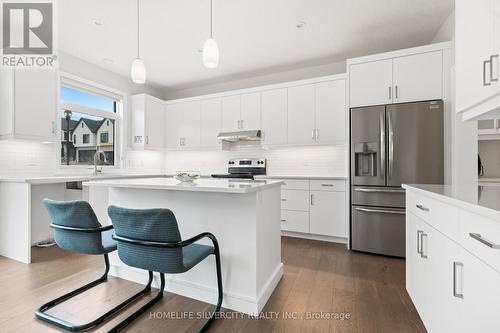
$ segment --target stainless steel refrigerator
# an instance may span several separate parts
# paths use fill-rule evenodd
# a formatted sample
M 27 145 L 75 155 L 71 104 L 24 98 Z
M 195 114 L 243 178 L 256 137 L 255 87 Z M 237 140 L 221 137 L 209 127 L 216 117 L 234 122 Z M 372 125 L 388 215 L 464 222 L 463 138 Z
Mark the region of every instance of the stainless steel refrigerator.
M 444 168 L 443 101 L 430 101 L 355 108 L 350 109 L 351 135 L 350 145 L 351 159 L 351 248 L 360 251 L 401 257 L 405 257 L 405 194 L 401 184 L 443 184 Z

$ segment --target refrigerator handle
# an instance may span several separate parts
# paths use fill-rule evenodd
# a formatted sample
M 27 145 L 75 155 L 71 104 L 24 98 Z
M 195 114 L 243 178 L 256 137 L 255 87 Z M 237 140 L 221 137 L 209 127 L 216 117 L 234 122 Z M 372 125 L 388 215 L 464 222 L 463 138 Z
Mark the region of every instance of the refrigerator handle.
M 388 124 L 388 179 L 392 179 L 393 169 L 394 160 L 393 158 L 394 154 L 393 129 L 392 121 L 392 117 L 390 112 L 387 112 Z
M 380 171 L 379 169 L 381 179 L 384 180 L 385 178 L 385 167 L 386 169 L 385 162 L 386 153 L 385 150 L 385 121 L 384 112 L 380 113 L 379 125 L 379 129 L 380 133 L 379 132 L 380 142 Z

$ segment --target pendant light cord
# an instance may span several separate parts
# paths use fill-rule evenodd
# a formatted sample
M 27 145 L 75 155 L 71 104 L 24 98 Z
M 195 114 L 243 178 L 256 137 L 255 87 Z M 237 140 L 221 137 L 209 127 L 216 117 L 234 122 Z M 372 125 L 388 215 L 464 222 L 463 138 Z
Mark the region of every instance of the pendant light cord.
M 212 10 L 213 3 L 212 5 L 212 0 L 210 0 L 210 38 L 213 38 L 213 9 Z
M 137 58 L 140 58 L 139 43 L 139 32 L 140 34 L 139 28 L 139 0 L 136 1 L 137 11 L 136 9 L 137 15 Z

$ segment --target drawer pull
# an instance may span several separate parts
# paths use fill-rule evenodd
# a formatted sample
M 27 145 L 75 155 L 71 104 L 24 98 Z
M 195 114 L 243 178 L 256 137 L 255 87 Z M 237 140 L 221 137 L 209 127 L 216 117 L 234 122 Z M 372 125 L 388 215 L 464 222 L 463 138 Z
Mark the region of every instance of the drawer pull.
M 321 184 L 321 186 L 326 187 L 334 187 L 334 184 Z
M 482 237 L 481 234 L 475 233 L 469 233 L 469 236 L 474 239 L 487 246 L 493 249 L 500 249 L 500 244 L 496 244 Z
M 281 222 L 286 222 L 288 220 L 284 219 L 280 219 Z
M 462 279 L 464 263 L 459 262 L 453 262 L 453 296 L 459 298 L 464 299 L 463 290 L 460 292 L 461 293 L 457 292 L 457 284 L 458 286 L 457 279 L 457 267 L 460 267 L 461 269 L 461 277 Z M 462 288 L 463 289 L 463 285 Z
M 422 255 L 421 244 L 421 236 L 423 233 L 423 231 L 419 230 L 417 232 L 417 254 L 418 254 Z
M 428 258 L 427 253 L 427 240 L 428 234 L 424 233 L 422 233 L 420 239 L 421 244 L 420 247 L 421 253 L 420 251 L 421 258 L 427 259 Z M 426 250 L 424 255 L 424 253 L 424 236 L 426 239 Z
M 283 202 L 287 201 L 287 199 L 284 199 L 284 198 L 280 200 Z
M 417 203 L 416 207 L 423 211 L 429 212 L 430 210 L 429 208 L 422 206 L 424 205 L 418 204 Z

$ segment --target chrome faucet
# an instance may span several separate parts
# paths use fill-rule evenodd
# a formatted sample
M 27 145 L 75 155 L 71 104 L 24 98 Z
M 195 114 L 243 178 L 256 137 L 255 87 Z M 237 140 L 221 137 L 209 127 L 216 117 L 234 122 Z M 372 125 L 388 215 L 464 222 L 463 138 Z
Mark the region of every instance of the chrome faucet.
M 93 175 L 96 176 L 100 173 L 102 172 L 102 166 L 100 170 L 99 171 L 97 163 L 99 159 L 100 161 L 100 156 L 104 157 L 103 158 L 103 161 L 106 162 L 107 160 L 105 153 L 102 151 L 96 151 L 93 158 L 94 166 L 94 170 Z

